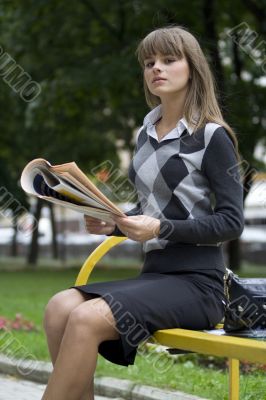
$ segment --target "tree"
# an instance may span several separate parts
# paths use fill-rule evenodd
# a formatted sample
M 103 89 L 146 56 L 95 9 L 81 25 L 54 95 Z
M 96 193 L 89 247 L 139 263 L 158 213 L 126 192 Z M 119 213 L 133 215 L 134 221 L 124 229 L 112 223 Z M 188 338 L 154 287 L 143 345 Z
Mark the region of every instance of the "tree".
M 189 4 L 185 0 L 145 1 L 112 1 L 112 8 L 107 0 L 101 0 L 96 3 L 89 0 L 82 0 L 76 3 L 53 0 L 43 2 L 15 0 L 2 4 L 1 24 L 1 42 L 3 47 L 32 78 L 41 85 L 41 93 L 34 101 L 26 103 L 9 88 L 4 88 L 8 100 L 3 106 L 10 115 L 9 120 L 2 122 L 16 146 L 8 144 L 9 160 L 15 160 L 17 176 L 27 161 L 41 155 L 55 164 L 75 159 L 87 173 L 104 160 L 109 160 L 115 167 L 119 166 L 116 143 L 118 139 L 123 147 L 133 151 L 132 135 L 148 110 L 143 96 L 141 73 L 134 54 L 138 41 L 153 28 L 174 23 L 188 27 L 191 32 L 197 36 L 210 61 L 217 83 L 220 100 L 226 119 L 237 132 L 242 157 L 248 167 L 245 171 L 246 194 L 250 184 L 251 171 L 266 167 L 254 159 L 254 149 L 259 140 L 265 140 L 264 126 L 265 116 L 265 88 L 257 84 L 264 73 L 258 59 L 264 60 L 263 48 L 256 61 L 246 50 L 241 41 L 241 31 L 234 29 L 244 21 L 250 30 L 257 33 L 257 44 L 262 42 L 265 34 L 264 7 L 255 0 L 236 1 L 233 6 L 226 0 L 192 0 Z M 230 266 L 236 268 L 239 264 L 239 257 L 233 259 L 239 250 L 237 240 L 231 253 Z M 19 149 L 19 155 L 15 157 L 17 145 Z

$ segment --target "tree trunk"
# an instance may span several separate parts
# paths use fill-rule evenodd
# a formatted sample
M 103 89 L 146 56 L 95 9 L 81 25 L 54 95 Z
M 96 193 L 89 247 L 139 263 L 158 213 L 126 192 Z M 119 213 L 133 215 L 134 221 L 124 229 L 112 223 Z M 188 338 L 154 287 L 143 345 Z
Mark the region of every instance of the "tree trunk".
M 12 257 L 16 257 L 18 253 L 17 248 L 17 217 L 15 214 L 13 222 L 13 227 L 14 231 L 11 244 L 11 255 Z
M 217 31 L 217 17 L 215 7 L 215 0 L 204 0 L 203 6 L 202 8 L 204 25 L 205 29 L 205 34 L 206 38 L 210 38 L 206 42 L 211 60 L 212 68 L 213 73 L 219 89 L 219 102 L 222 108 L 224 104 L 225 90 L 225 81 L 223 68 L 219 51 L 218 43 L 219 37 Z
M 64 266 L 66 262 L 67 258 L 67 246 L 65 241 L 66 229 L 65 211 L 64 207 L 61 207 L 61 231 L 62 239 L 60 247 L 60 258 L 62 262 L 62 266 Z
M 43 201 L 38 198 L 37 200 L 36 207 L 34 214 L 34 217 L 36 221 L 37 221 L 36 226 L 32 233 L 32 237 L 28 255 L 28 260 L 27 260 L 29 265 L 36 266 L 38 257 L 38 252 L 39 248 L 38 243 L 39 223 Z
M 57 233 L 55 217 L 53 204 L 51 204 L 49 203 L 50 212 L 50 216 L 52 232 L 52 256 L 54 259 L 58 259 L 59 257 L 58 247 L 57 238 Z

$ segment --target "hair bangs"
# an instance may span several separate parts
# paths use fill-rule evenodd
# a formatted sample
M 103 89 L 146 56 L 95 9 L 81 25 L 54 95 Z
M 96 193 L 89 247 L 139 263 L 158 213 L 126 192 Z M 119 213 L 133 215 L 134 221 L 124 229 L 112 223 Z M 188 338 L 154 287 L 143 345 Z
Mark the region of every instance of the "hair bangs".
M 144 60 L 157 54 L 160 54 L 164 56 L 168 55 L 172 55 L 180 59 L 184 58 L 184 53 L 183 49 L 182 40 L 180 36 L 169 29 L 159 29 L 159 30 L 151 32 L 140 44 L 137 49 L 136 53 L 137 53 L 139 63 L 144 67 Z

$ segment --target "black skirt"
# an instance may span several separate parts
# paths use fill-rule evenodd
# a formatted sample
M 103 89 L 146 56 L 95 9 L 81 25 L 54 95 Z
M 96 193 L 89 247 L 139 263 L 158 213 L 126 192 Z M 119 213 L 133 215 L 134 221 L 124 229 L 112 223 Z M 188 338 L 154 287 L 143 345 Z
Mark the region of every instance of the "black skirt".
M 127 366 L 134 363 L 135 358 L 139 345 L 150 339 L 155 330 L 173 328 L 180 328 L 196 330 L 210 329 L 223 319 L 225 299 L 223 287 L 223 273 L 218 270 L 202 270 L 197 272 L 179 273 L 141 273 L 135 278 L 105 282 L 93 283 L 74 287 L 79 291 L 89 294 L 93 297 L 102 297 L 109 305 L 116 321 L 116 326 L 120 335 L 120 339 L 101 342 L 99 348 L 99 353 L 108 360 L 117 364 Z

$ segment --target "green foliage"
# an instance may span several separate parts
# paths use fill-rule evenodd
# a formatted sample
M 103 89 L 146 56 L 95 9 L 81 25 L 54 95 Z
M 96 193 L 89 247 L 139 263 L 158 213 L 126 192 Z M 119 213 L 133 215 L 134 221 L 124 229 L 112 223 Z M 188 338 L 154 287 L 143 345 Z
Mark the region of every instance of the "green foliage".
M 141 72 L 134 53 L 139 40 L 153 28 L 173 23 L 183 25 L 198 37 L 210 61 L 217 79 L 218 87 L 226 118 L 238 134 L 240 149 L 244 159 L 257 168 L 265 167 L 254 160 L 253 151 L 258 140 L 265 139 L 265 88 L 258 85 L 257 80 L 264 74 L 262 69 L 239 45 L 235 45 L 226 32 L 244 21 L 257 35 L 254 47 L 263 41 L 266 27 L 263 21 L 264 9 L 260 3 L 253 0 L 243 2 L 238 0 L 233 5 L 227 1 L 217 2 L 213 1 L 193 0 L 188 3 L 184 0 L 177 2 L 173 0 L 133 1 L 112 1 L 112 8 L 107 0 L 95 2 L 84 0 L 77 2 L 64 2 L 60 0 L 39 1 L 29 0 L 22 1 L 16 0 L 10 2 L 3 2 L 0 17 L 0 44 L 33 79 L 41 85 L 41 94 L 32 102 L 26 103 L 0 78 L 1 135 L 0 157 L 1 161 L 0 180 L 17 195 L 19 190 L 17 183 L 22 169 L 26 162 L 35 157 L 48 158 L 53 164 L 74 160 L 87 172 L 104 160 L 111 160 L 117 167 L 119 163 L 116 143 L 119 138 L 124 148 L 133 149 L 132 133 L 140 125 L 147 110 L 143 94 Z M 249 72 L 249 79 L 245 80 L 245 72 Z

